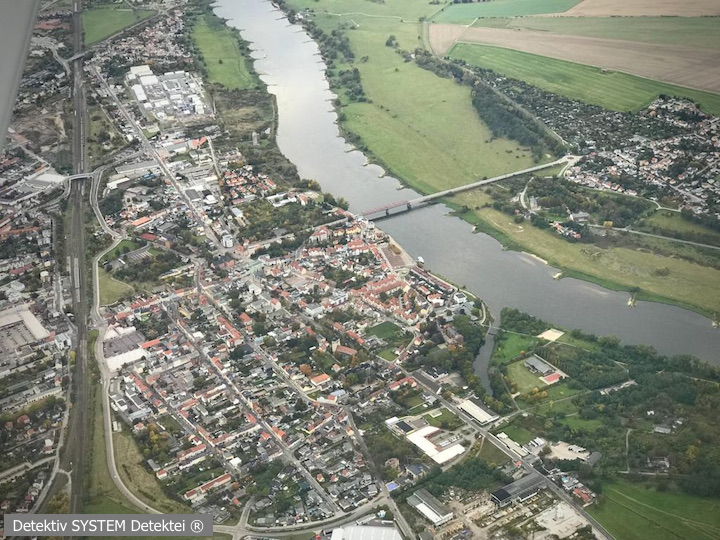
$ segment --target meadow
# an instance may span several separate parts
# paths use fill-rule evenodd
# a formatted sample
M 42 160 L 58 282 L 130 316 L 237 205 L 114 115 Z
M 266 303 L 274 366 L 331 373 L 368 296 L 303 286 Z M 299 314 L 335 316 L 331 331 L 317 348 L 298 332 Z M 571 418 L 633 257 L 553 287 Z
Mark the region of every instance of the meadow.
M 470 89 L 421 68 L 411 61 L 407 63 L 394 47 L 386 46 L 387 37 L 394 35 L 400 49 L 411 50 L 422 46 L 420 18 L 429 15 L 436 6 L 405 0 L 385 4 L 351 1 L 323 0 L 316 2 L 304 0 L 292 0 L 288 3 L 296 10 L 310 8 L 316 12 L 315 22 L 326 34 L 341 26 L 349 39 L 356 61 L 351 65 L 337 64 L 336 69 L 358 68 L 368 102 L 351 102 L 340 90 L 342 127 L 360 137 L 368 149 L 369 156 L 407 184 L 425 194 L 533 165 L 533 160 L 528 151 L 508 139 L 493 139 L 490 130 L 481 120 L 471 103 Z
M 257 78 L 253 73 L 249 62 L 240 49 L 236 33 L 213 15 L 206 15 L 198 19 L 193 29 L 192 36 L 201 53 L 203 63 L 208 73 L 208 82 L 218 84 L 230 90 L 236 90 L 254 87 L 257 83 Z
M 720 537 L 720 502 L 684 494 L 660 492 L 627 482 L 617 482 L 603 487 L 603 502 L 588 509 L 589 513 L 596 519 L 618 540 L 675 540 L 679 538 L 697 540 L 710 540 Z
M 562 13 L 576 5 L 580 0 L 495 0 L 491 2 L 465 3 L 451 4 L 432 18 L 432 22 L 443 23 L 471 24 L 476 18 L 495 17 L 514 17 L 547 13 Z
M 516 384 L 517 392 L 524 394 L 530 393 L 536 388 L 541 388 L 547 386 L 535 374 L 531 373 L 522 360 L 507 365 L 507 374 L 511 381 Z
M 110 305 L 116 302 L 121 298 L 128 294 L 133 292 L 133 287 L 112 277 L 111 274 L 102 268 L 98 268 L 98 275 L 100 291 L 100 305 Z
M 532 226 L 529 222 L 515 223 L 511 217 L 491 208 L 476 210 L 471 208 L 466 211 L 459 210 L 459 216 L 483 231 L 492 235 L 509 248 L 531 252 L 546 260 L 549 264 L 565 271 L 565 276 L 587 280 L 613 290 L 628 290 L 638 286 L 642 292 L 638 299 L 649 299 L 688 307 L 709 316 L 720 307 L 720 271 L 679 259 L 620 247 L 604 248 L 566 241 L 555 234 Z M 453 207 L 460 209 L 465 205 L 466 194 L 461 194 L 450 199 Z M 668 275 L 659 275 L 655 270 L 668 268 Z
M 89 9 L 82 12 L 82 21 L 85 45 L 91 45 L 108 37 L 120 31 L 125 28 L 154 15 L 155 11 L 149 10 L 124 8 L 120 8 L 108 6 Z
M 576 100 L 618 111 L 632 111 L 642 109 L 653 101 L 661 94 L 684 97 L 697 102 L 704 111 L 713 114 L 720 114 L 720 95 L 682 87 L 614 71 L 605 71 L 599 68 L 503 48 L 477 44 L 458 43 L 451 50 L 449 54 L 452 58 L 461 59 L 472 65 L 493 70 L 500 74 L 520 80 L 544 90 Z

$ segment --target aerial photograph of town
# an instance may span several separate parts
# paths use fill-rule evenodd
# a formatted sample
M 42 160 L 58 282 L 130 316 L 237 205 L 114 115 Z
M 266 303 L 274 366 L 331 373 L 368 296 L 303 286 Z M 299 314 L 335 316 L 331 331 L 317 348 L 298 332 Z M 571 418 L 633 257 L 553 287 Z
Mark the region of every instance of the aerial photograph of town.
M 720 540 L 720 1 L 711 0 L 0 0 L 0 454 L 0 537 L 42 539 L 120 537 L 244 540 Z

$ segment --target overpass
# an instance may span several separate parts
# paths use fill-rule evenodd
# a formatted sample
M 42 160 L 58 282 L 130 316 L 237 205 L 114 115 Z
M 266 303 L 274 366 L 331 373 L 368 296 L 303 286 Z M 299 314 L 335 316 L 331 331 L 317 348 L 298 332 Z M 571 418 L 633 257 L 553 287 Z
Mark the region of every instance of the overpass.
M 564 163 L 572 164 L 576 158 L 573 156 L 567 155 L 555 161 L 483 180 L 427 195 L 408 200 L 403 200 L 367 210 L 358 214 L 370 220 L 384 218 L 390 216 L 392 210 L 401 209 L 396 213 L 406 212 L 444 197 L 452 196 L 453 195 L 517 176 L 531 173 Z

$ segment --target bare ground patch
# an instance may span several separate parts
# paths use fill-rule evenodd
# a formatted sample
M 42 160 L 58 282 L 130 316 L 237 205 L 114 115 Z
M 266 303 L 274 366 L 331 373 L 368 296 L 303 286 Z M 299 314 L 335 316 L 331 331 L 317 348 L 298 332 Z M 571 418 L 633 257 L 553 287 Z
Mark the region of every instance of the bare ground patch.
M 563 14 L 563 15 L 588 17 L 605 16 L 677 16 L 686 17 L 716 15 L 720 15 L 720 3 L 716 0 L 584 0 Z
M 486 44 L 622 72 L 692 88 L 720 93 L 720 64 L 717 60 L 717 52 L 681 46 L 554 34 L 545 32 L 488 28 L 461 28 L 461 42 Z M 450 30 L 438 30 L 436 35 L 451 35 Z M 432 27 L 448 25 L 432 25 L 430 34 L 431 44 L 433 39 Z M 438 43 L 438 48 L 444 44 Z
M 445 24 L 431 24 L 429 27 L 429 36 L 431 48 L 434 54 L 442 56 L 453 46 L 456 41 L 465 31 L 467 27 L 463 25 Z

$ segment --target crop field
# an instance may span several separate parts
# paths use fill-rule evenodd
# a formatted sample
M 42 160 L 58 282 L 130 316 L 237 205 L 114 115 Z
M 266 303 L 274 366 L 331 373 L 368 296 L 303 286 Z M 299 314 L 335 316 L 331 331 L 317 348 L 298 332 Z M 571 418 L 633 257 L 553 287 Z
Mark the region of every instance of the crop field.
M 664 301 L 694 308 L 705 314 L 712 314 L 720 305 L 720 270 L 699 265 L 674 258 L 619 247 L 601 248 L 569 242 L 550 232 L 541 230 L 526 222 L 519 224 L 514 223 L 511 217 L 491 208 L 479 209 L 459 214 L 467 221 L 494 235 L 496 230 L 502 242 L 511 245 L 513 249 L 520 249 L 537 254 L 554 266 L 576 272 L 579 277 L 612 289 L 639 287 L 645 293 L 650 293 L 653 300 Z M 452 198 L 452 202 L 459 206 L 465 205 L 463 193 Z M 669 272 L 666 276 L 657 275 L 655 271 L 660 268 L 667 268 Z
M 664 493 L 626 482 L 620 482 L 603 487 L 604 502 L 598 506 L 592 506 L 587 510 L 596 519 L 618 540 L 675 540 L 679 539 L 696 540 L 710 540 L 720 537 L 720 501 L 683 494 Z
M 84 34 L 84 41 L 86 45 L 91 45 L 116 33 L 123 29 L 151 16 L 155 14 L 155 11 L 149 10 L 136 10 L 128 8 L 105 7 L 86 10 L 82 11 L 82 22 Z
M 695 90 L 614 71 L 606 72 L 599 68 L 503 48 L 486 45 L 459 43 L 449 52 L 452 57 L 464 60 L 473 65 L 493 70 L 503 75 L 521 80 L 545 90 L 573 99 L 615 110 L 622 111 L 638 110 L 648 105 L 661 94 L 685 97 L 699 103 L 703 110 L 712 114 L 720 114 L 720 95 Z
M 712 92 L 720 92 L 720 67 L 717 61 L 717 50 L 698 49 L 670 44 L 630 41 L 571 35 L 564 35 L 518 29 L 473 27 L 465 30 L 460 39 L 460 43 L 478 43 L 531 53 L 538 55 L 597 67 L 606 70 L 615 70 L 676 85 L 685 86 Z
M 405 0 L 385 4 L 354 1 L 324 0 L 317 2 L 306 0 L 291 0 L 290 5 L 297 10 L 311 7 L 317 14 L 315 21 L 327 34 L 343 24 L 356 60 L 367 57 L 366 61 L 357 61 L 351 65 L 359 70 L 365 94 L 372 103 L 351 102 L 340 93 L 344 112 L 343 128 L 360 136 L 369 151 L 370 157 L 386 167 L 388 171 L 416 189 L 428 193 L 472 182 L 483 176 L 490 176 L 531 166 L 534 162 L 529 152 L 508 139 L 493 139 L 489 129 L 481 120 L 471 103 L 470 89 L 438 76 L 405 60 L 395 49 L 385 44 L 389 36 L 394 35 L 401 49 L 410 50 L 422 45 L 420 25 L 417 18 L 430 15 L 437 6 Z M 337 69 L 346 69 L 348 65 L 338 65 Z
M 684 0 L 680 2 L 672 0 L 654 0 L 650 2 L 641 1 L 613 0 L 584 0 L 568 10 L 567 15 L 578 17 L 619 16 L 628 17 L 651 16 L 682 16 L 686 17 L 716 15 L 720 15 L 720 4 L 714 0 Z
M 547 32 L 560 35 L 570 35 L 652 43 L 716 50 L 720 50 L 720 18 L 710 17 L 637 17 L 633 18 L 583 17 L 520 17 L 516 18 L 500 18 L 478 19 L 473 26 L 528 30 Z
M 233 30 L 210 16 L 206 15 L 198 20 L 193 30 L 192 36 L 202 54 L 204 64 L 208 72 L 208 80 L 212 83 L 219 84 L 230 90 L 245 89 L 256 85 L 256 78 L 251 72 L 247 60 L 240 50 L 236 36 Z
M 432 18 L 433 22 L 443 23 L 470 24 L 477 18 L 492 17 L 512 17 L 550 13 L 562 13 L 576 5 L 579 0 L 494 0 L 489 2 L 451 4 Z

